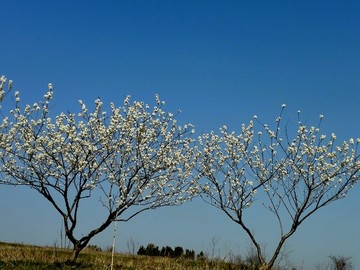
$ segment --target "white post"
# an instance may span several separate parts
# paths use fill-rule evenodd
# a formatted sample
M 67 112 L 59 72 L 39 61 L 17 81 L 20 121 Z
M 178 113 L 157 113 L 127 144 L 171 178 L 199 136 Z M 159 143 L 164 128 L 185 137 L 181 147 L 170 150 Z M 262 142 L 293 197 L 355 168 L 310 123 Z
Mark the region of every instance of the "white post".
M 113 238 L 112 247 L 112 251 L 111 266 L 111 270 L 113 270 L 114 257 L 115 253 L 115 244 L 116 240 L 117 224 L 117 220 L 115 220 L 114 225 Z

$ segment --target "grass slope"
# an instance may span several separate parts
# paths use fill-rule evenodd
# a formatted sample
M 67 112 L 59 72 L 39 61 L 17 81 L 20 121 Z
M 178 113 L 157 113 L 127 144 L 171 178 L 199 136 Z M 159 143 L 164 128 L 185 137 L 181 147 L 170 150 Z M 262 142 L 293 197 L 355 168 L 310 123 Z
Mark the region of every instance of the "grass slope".
M 20 270 L 61 269 L 67 270 L 74 269 L 94 270 L 105 269 L 110 269 L 111 255 L 109 252 L 98 252 L 90 250 L 84 250 L 80 255 L 78 260 L 75 265 L 68 262 L 72 254 L 72 250 L 49 247 L 43 247 L 27 245 L 7 243 L 0 242 L 0 270 Z M 173 259 L 161 257 L 133 256 L 121 254 L 116 254 L 114 261 L 114 269 L 129 270 L 230 270 L 247 269 L 238 265 L 222 262 L 214 262 L 203 260 Z

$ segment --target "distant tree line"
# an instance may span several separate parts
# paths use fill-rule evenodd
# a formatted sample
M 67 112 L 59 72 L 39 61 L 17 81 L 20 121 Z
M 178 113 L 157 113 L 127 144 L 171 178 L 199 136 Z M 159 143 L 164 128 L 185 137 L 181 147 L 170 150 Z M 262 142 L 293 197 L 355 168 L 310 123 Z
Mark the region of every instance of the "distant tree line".
M 184 250 L 182 246 L 177 246 L 173 249 L 172 247 L 168 246 L 164 246 L 160 249 L 158 246 L 152 243 L 149 243 L 145 248 L 142 244 L 139 249 L 136 255 L 155 256 L 165 257 L 176 258 L 183 258 L 190 259 L 194 260 L 196 258 L 201 259 L 199 258 L 204 258 L 204 253 L 201 251 L 196 257 L 195 251 L 193 250 L 186 249 Z

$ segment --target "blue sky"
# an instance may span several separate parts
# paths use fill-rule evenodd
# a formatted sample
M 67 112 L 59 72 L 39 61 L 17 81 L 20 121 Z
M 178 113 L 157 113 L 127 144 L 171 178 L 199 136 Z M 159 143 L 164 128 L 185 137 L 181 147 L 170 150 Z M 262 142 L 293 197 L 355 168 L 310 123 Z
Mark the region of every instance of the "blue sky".
M 14 80 L 15 89 L 21 91 L 23 100 L 30 103 L 38 100 L 46 90 L 49 81 L 54 84 L 56 111 L 76 110 L 79 98 L 90 104 L 98 97 L 107 102 L 112 101 L 120 105 L 124 97 L 129 94 L 136 100 L 153 101 L 155 93 L 159 93 L 169 111 L 182 110 L 179 121 L 193 123 L 198 133 L 214 130 L 225 124 L 236 130 L 255 114 L 265 122 L 273 122 L 283 103 L 287 104 L 287 118 L 295 125 L 297 110 L 301 109 L 303 118 L 315 124 L 320 113 L 325 115 L 323 129 L 325 133 L 335 132 L 340 140 L 359 136 L 360 93 L 360 3 L 356 1 L 155 1 L 15 1 L 2 1 L 0 56 L 0 73 Z M 165 208 L 146 213 L 120 226 L 117 245 L 120 250 L 126 250 L 126 241 L 131 237 L 143 245 L 153 241 L 159 245 L 179 245 L 197 250 L 208 250 L 212 237 L 220 238 L 218 248 L 240 250 L 244 255 L 249 246 L 249 242 L 239 227 L 217 210 L 199 201 L 175 208 Z M 299 265 L 304 259 L 307 270 L 313 268 L 314 264 L 327 260 L 328 255 L 342 255 L 351 257 L 359 270 L 360 259 L 356 258 L 360 249 L 360 234 L 358 230 L 360 223 L 360 190 L 358 186 L 352 190 L 347 198 L 330 206 L 308 220 L 289 242 L 287 250 L 292 251 L 290 259 Z M 60 219 L 46 201 L 30 190 L 0 187 L 0 237 L 0 241 L 20 242 L 51 245 L 59 237 Z M 274 234 L 266 215 L 254 215 L 254 230 L 258 231 L 270 252 Z M 94 239 L 93 243 L 105 247 L 111 245 L 111 229 Z M 84 213 L 84 220 L 90 219 L 95 214 L 88 209 Z

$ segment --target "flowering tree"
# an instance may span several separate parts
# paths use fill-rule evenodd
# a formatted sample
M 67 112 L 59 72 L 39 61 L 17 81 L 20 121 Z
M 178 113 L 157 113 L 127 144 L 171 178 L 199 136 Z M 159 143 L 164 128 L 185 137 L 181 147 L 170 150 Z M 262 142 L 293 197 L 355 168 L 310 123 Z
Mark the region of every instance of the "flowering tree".
M 25 185 L 41 194 L 56 210 L 62 218 L 66 235 L 74 247 L 73 261 L 77 258 L 80 251 L 89 243 L 90 239 L 104 230 L 115 220 L 127 221 L 144 211 L 159 207 L 180 204 L 196 195 L 195 183 L 189 179 L 195 160 L 195 154 L 192 147 L 193 141 L 190 135 L 194 132 L 191 125 L 179 126 L 171 113 L 165 112 L 162 108 L 164 104 L 156 95 L 156 105 L 152 108 L 142 102 L 130 102 L 130 96 L 126 97 L 121 108 L 110 104 L 111 112 L 108 116 L 100 99 L 95 100 L 95 108 L 91 112 L 81 100 L 79 113 L 62 113 L 52 118 L 50 111 L 50 104 L 53 97 L 53 86 L 49 83 L 49 89 L 41 102 L 21 107 L 19 93 L 15 92 L 15 106 L 9 117 L 3 117 L 0 126 L 0 167 L 5 178 L 3 184 Z M 101 194 L 101 202 L 107 211 L 104 220 L 88 232 L 82 232 L 80 237 L 75 231 L 81 222 L 78 217 L 83 201 L 94 197 L 94 194 Z
M 276 119 L 277 125 L 273 131 L 268 125 L 260 123 L 257 117 L 247 125 L 242 125 L 241 133 L 230 132 L 225 126 L 220 129 L 220 135 L 213 133 L 205 134 L 199 138 L 201 149 L 201 156 L 198 169 L 200 177 L 204 179 L 201 186 L 203 199 L 210 204 L 222 210 L 230 219 L 239 224 L 249 237 L 256 248 L 258 259 L 263 269 L 270 269 L 274 265 L 285 242 L 307 218 L 323 207 L 346 196 L 348 191 L 360 177 L 359 145 L 360 139 L 351 139 L 336 145 L 337 140 L 335 134 L 328 137 L 320 133 L 321 114 L 319 126 L 308 127 L 299 120 L 297 131 L 292 139 L 286 127 L 281 133 L 281 116 L 285 105 L 283 105 L 280 116 Z M 266 259 L 258 239 L 248 224 L 245 213 L 255 201 L 260 201 L 262 205 L 272 212 L 279 225 L 280 237 L 273 254 L 269 260 Z M 255 123 L 260 124 L 260 131 L 255 132 Z

